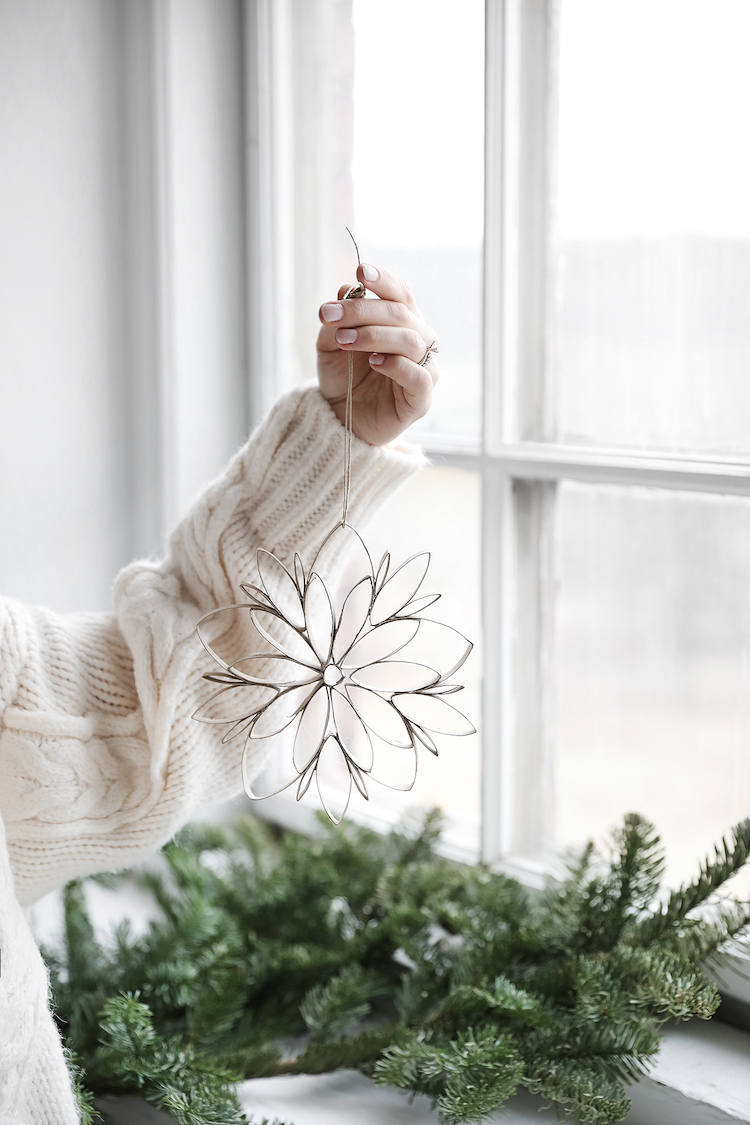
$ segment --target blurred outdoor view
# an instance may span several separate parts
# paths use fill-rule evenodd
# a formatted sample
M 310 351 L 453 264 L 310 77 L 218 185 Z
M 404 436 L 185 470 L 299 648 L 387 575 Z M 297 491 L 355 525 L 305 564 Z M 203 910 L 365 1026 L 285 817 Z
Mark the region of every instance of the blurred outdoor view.
M 558 183 L 553 210 L 558 237 L 556 306 L 553 315 L 553 352 L 556 358 L 560 435 L 565 441 L 747 454 L 750 410 L 750 146 L 748 140 L 750 4 L 739 0 L 562 0 L 560 21 Z
M 750 146 L 746 143 L 750 80 L 745 48 L 750 34 L 750 6 L 743 0 L 561 0 L 557 223 L 558 239 L 558 301 L 554 316 L 560 437 L 566 441 L 742 455 L 750 454 Z M 631 809 L 654 818 L 669 848 L 671 878 L 692 875 L 697 861 L 732 824 L 750 813 L 750 501 L 741 498 L 566 483 L 559 488 L 556 525 L 558 595 L 556 603 L 553 840 L 570 845 L 601 834 Z
M 566 845 L 581 844 L 591 835 L 600 837 L 628 811 L 637 811 L 655 821 L 668 848 L 671 876 L 678 880 L 693 874 L 697 862 L 730 827 L 750 812 L 750 499 L 648 489 L 582 485 L 563 483 L 558 496 L 557 531 L 559 594 L 556 607 L 554 814 L 553 839 Z
M 484 172 L 484 7 L 482 0 L 468 0 L 459 6 L 451 0 L 378 0 L 354 0 L 355 56 L 354 89 L 354 227 L 363 259 L 389 268 L 410 282 L 425 318 L 439 336 L 443 374 L 430 415 L 417 425 L 420 433 L 437 433 L 477 444 L 480 434 L 481 392 L 481 290 Z

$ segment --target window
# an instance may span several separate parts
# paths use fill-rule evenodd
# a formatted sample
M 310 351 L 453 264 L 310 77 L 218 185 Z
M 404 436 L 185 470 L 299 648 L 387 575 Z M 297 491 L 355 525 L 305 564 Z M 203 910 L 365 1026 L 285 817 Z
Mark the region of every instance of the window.
M 729 138 L 741 126 L 750 83 L 735 42 L 744 35 L 749 13 L 742 4 L 610 3 L 562 0 L 557 4 L 505 4 L 494 57 L 503 52 L 504 117 L 498 128 L 505 203 L 494 271 L 504 277 L 502 337 L 488 350 L 486 376 L 505 417 L 489 438 L 500 503 L 510 512 L 497 570 L 508 577 L 497 615 L 515 615 L 518 641 L 505 675 L 505 708 L 517 707 L 507 731 L 495 800 L 505 790 L 506 813 L 494 854 L 510 853 L 542 862 L 554 851 L 602 834 L 632 808 L 654 819 L 668 848 L 670 878 L 682 880 L 729 826 L 747 813 L 749 744 L 745 704 L 748 633 L 744 586 L 747 564 L 748 469 L 741 403 L 750 348 L 750 328 L 737 300 L 750 279 L 750 162 Z
M 443 382 L 434 408 L 415 437 L 432 454 L 433 465 L 404 488 L 362 533 L 377 560 L 387 548 L 400 560 L 426 548 L 433 554 L 426 585 L 443 595 L 436 615 L 477 642 L 475 652 L 461 671 L 466 688 L 460 705 L 477 723 L 481 709 L 481 385 L 484 5 L 481 0 L 469 0 L 458 13 L 454 3 L 412 0 L 406 5 L 391 0 L 375 5 L 355 0 L 352 4 L 294 5 L 286 37 L 293 94 L 285 175 L 294 213 L 294 276 L 299 282 L 291 316 L 296 327 L 296 362 L 301 377 L 313 373 L 317 307 L 353 275 L 357 259 L 344 226 L 352 226 L 364 260 L 384 264 L 410 281 L 428 320 L 438 325 L 442 352 L 450 357 L 450 377 Z M 390 823 L 412 805 L 443 805 L 450 819 L 447 837 L 452 853 L 470 860 L 480 855 L 481 749 L 479 735 L 456 740 L 444 758 L 421 760 L 415 789 L 405 796 L 372 783 L 367 804 L 354 793 L 350 812 L 376 824 Z M 284 795 L 272 806 L 273 814 L 293 824 L 300 809 Z M 425 82 L 425 67 L 432 73 L 452 73 L 452 83 Z M 306 64 L 309 54 L 325 62 L 317 69 Z
M 442 803 L 451 818 L 451 839 L 460 855 L 479 854 L 533 878 L 561 848 L 602 834 L 632 808 L 654 818 L 668 846 L 672 879 L 688 876 L 699 856 L 746 810 L 750 775 L 748 691 L 750 484 L 744 400 L 750 336 L 743 298 L 750 270 L 750 163 L 741 136 L 750 83 L 741 55 L 749 12 L 738 0 L 708 6 L 703 0 L 597 4 L 594 0 L 491 0 L 487 5 L 426 3 L 372 6 L 353 0 L 353 35 L 346 5 L 322 5 L 315 20 L 293 3 L 289 39 L 296 117 L 290 119 L 289 194 L 295 201 L 295 275 L 312 310 L 353 270 L 344 229 L 351 215 L 365 259 L 381 260 L 407 276 L 440 330 L 446 371 L 436 408 L 415 435 L 433 457 L 433 467 L 392 503 L 366 535 L 375 548 L 431 549 L 444 618 L 478 639 L 479 587 L 484 631 L 481 765 L 478 739 L 423 767 L 413 799 Z M 484 258 L 480 267 L 481 58 L 487 52 Z M 387 820 L 409 803 L 386 794 L 366 811 Z M 304 69 L 312 40 L 330 48 L 325 67 Z M 479 651 L 466 668 L 468 711 L 480 672 Z M 313 339 L 315 326 L 307 315 L 297 339 Z M 424 67 L 452 81 L 425 83 Z M 348 142 L 354 176 L 345 178 Z

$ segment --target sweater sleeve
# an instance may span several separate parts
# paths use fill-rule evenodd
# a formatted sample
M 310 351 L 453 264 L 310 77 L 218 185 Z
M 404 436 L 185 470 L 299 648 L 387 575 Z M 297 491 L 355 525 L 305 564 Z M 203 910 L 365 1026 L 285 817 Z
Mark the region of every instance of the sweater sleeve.
M 63 617 L 7 601 L 0 604 L 0 806 L 19 898 L 27 903 L 73 876 L 124 867 L 167 840 L 201 803 L 229 796 L 241 789 L 241 739 L 221 745 L 223 729 L 197 722 L 191 717 L 210 689 L 202 677 L 212 666 L 195 633 L 196 621 L 211 609 L 238 601 L 240 581 L 254 580 L 255 552 L 261 546 L 288 562 L 297 550 L 307 563 L 340 516 L 344 430 L 316 388 L 285 395 L 220 477 L 206 489 L 172 535 L 165 560 L 133 562 L 116 579 L 113 614 Z M 354 439 L 350 519 L 360 528 L 379 503 L 424 463 L 421 454 L 408 447 L 376 448 Z

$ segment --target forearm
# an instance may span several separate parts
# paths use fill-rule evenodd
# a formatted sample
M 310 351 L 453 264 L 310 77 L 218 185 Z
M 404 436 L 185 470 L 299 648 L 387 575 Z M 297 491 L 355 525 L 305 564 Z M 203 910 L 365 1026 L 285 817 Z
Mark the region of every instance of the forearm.
M 10 693 L 0 728 L 0 805 L 20 894 L 28 900 L 76 874 L 123 867 L 167 840 L 203 801 L 228 796 L 239 789 L 241 744 L 221 744 L 222 731 L 194 721 L 191 715 L 207 695 L 203 674 L 212 665 L 194 633 L 197 620 L 208 611 L 239 600 L 239 582 L 255 579 L 255 551 L 262 546 L 289 562 L 297 549 L 307 561 L 340 516 L 344 431 L 317 391 L 301 391 L 283 399 L 218 480 L 207 489 L 172 536 L 165 561 L 132 563 L 116 580 L 115 614 L 62 619 L 46 612 L 23 611 L 15 669 L 5 669 Z M 360 526 L 379 503 L 421 464 L 420 454 L 371 447 L 355 442 L 350 517 Z

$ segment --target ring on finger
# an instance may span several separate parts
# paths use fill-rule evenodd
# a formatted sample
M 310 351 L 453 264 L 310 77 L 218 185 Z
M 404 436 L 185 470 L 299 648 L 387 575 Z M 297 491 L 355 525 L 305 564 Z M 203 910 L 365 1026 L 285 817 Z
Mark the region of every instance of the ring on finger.
M 429 363 L 432 355 L 439 352 L 438 340 L 433 340 L 433 342 L 428 346 L 424 356 L 419 362 L 418 366 L 427 366 Z

